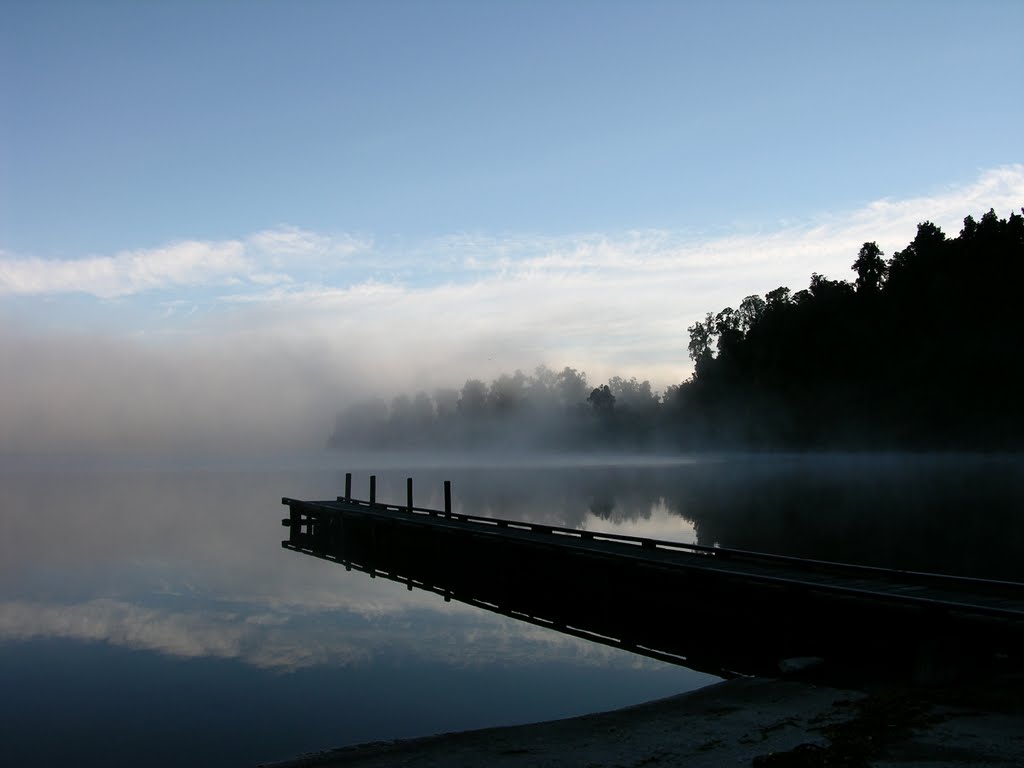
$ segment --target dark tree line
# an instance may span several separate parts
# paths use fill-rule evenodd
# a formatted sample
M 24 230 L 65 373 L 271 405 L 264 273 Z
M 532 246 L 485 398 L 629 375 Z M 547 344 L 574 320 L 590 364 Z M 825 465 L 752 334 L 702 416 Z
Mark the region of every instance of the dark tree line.
M 541 365 L 530 377 L 517 370 L 488 383 L 471 378 L 460 388 L 359 403 L 339 415 L 330 443 L 335 448 L 393 447 L 470 448 L 485 445 L 537 449 L 887 449 L 1017 450 L 1024 446 L 1022 338 L 1024 334 L 1024 217 L 1014 214 L 1004 221 L 991 210 L 977 221 L 968 216 L 958 237 L 950 239 L 930 221 L 919 225 L 913 242 L 887 259 L 875 242 L 865 243 L 851 266 L 856 276 L 852 282 L 812 274 L 809 287 L 793 293 L 787 286 L 744 298 L 736 309 L 727 307 L 690 327 L 688 352 L 696 367 L 690 379 L 659 394 L 647 382 L 617 377 L 591 388 L 584 373 L 568 367 L 557 373 Z
M 445 389 L 398 396 L 389 401 L 374 399 L 355 403 L 339 414 L 329 445 L 335 448 L 435 448 L 466 449 L 484 446 L 520 449 L 585 449 L 595 447 L 648 448 L 658 423 L 662 400 L 647 381 L 614 377 L 605 384 L 592 388 L 585 373 L 567 366 L 557 373 L 542 364 L 529 376 L 520 371 L 502 375 L 489 383 L 469 378 L 460 389 Z
M 887 260 L 875 242 L 863 244 L 852 266 L 857 278 L 851 283 L 812 275 L 809 288 L 793 293 L 786 286 L 742 301 L 738 310 L 726 308 L 691 327 L 689 350 L 696 372 L 677 392 L 677 432 L 689 446 L 816 448 L 1019 449 L 1024 443 L 1022 408 L 1022 290 L 1024 274 L 1024 218 L 1015 214 L 1003 221 L 991 210 L 977 221 L 968 216 L 958 237 L 950 239 L 930 221 L 919 225 L 914 241 Z

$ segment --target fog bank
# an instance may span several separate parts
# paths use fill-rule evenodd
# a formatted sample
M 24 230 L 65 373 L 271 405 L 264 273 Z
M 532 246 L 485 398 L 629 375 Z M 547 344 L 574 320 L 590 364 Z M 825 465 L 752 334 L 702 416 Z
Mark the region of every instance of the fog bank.
M 0 456 L 179 456 L 256 455 L 322 449 L 330 416 L 349 384 L 339 363 L 311 344 L 282 345 L 266 339 L 243 344 L 232 338 L 183 341 L 155 345 L 98 335 L 21 336 L 0 333 L 0 358 L 12 362 L 0 369 Z
M 685 380 L 693 370 L 687 354 L 687 328 L 715 309 L 782 286 L 802 287 L 812 272 L 846 280 L 860 245 L 874 239 L 886 254 L 909 241 L 918 222 L 931 219 L 953 234 L 965 214 L 997 206 L 1000 213 L 1017 208 L 1024 186 L 1024 165 L 984 171 L 974 183 L 909 200 L 880 200 L 853 211 L 740 235 L 692 237 L 668 230 L 547 236 L 460 234 L 411 243 L 311 232 L 287 226 L 223 241 L 185 240 L 108 255 L 61 259 L 0 252 L 0 456 L 104 455 L 109 456 L 194 456 L 279 454 L 323 450 L 338 413 L 365 399 L 459 387 L 470 378 L 487 382 L 519 369 L 530 375 L 538 365 L 574 367 L 596 385 L 615 376 L 648 380 L 656 393 Z

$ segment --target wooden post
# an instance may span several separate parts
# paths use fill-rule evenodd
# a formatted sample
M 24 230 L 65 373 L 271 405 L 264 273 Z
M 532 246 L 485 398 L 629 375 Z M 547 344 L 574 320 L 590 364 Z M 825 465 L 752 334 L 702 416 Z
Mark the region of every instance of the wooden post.
M 371 475 L 369 479 L 370 481 L 370 495 L 369 502 L 370 506 L 374 506 L 376 501 L 376 475 Z
M 407 507 L 410 514 L 413 510 L 413 480 L 411 477 L 407 479 Z
M 298 544 L 300 540 L 301 528 L 301 516 L 299 511 L 297 502 L 289 503 L 289 528 L 290 526 L 289 539 L 292 544 Z
M 342 511 L 339 516 L 340 528 L 342 561 L 345 565 L 346 571 L 351 571 L 351 562 L 348 555 L 348 550 L 347 539 L 345 529 L 345 515 Z
M 347 503 L 351 501 L 351 497 L 352 473 L 346 473 L 345 478 L 345 492 L 344 499 Z
M 451 493 L 451 481 L 445 480 L 444 483 L 444 507 L 446 515 L 450 517 L 452 512 Z
M 367 565 L 369 566 L 368 571 L 371 578 L 376 578 L 377 548 L 377 527 L 376 523 L 371 523 L 371 543 L 370 552 Z

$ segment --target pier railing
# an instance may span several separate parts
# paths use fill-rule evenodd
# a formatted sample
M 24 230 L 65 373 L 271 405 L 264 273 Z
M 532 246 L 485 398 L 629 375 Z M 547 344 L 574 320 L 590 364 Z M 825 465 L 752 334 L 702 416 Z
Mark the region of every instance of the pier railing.
M 953 643 L 958 656 L 1024 655 L 1024 584 L 831 562 L 467 514 L 453 511 L 450 481 L 444 483 L 444 508 L 416 507 L 411 479 L 407 479 L 404 505 L 378 501 L 376 477 L 371 475 L 369 500 L 353 498 L 350 473 L 342 496 L 321 502 L 282 498 L 291 513 L 281 522 L 291 530 L 282 546 L 443 596 L 574 634 L 697 668 L 759 673 L 779 659 L 797 656 L 830 656 L 834 658 L 914 656 L 922 646 Z
M 1021 598 L 1024 584 L 958 575 L 916 571 L 833 561 L 682 542 L 576 528 L 459 513 L 453 512 L 451 480 L 443 483 L 444 509 L 415 506 L 413 499 L 413 478 L 406 478 L 406 504 L 385 503 L 377 500 L 377 479 L 375 475 L 369 476 L 369 499 L 363 500 L 352 497 L 352 473 L 345 473 L 345 494 L 337 497 L 336 502 L 344 504 L 353 511 L 405 513 L 425 518 L 445 519 L 478 527 L 482 530 L 519 531 L 562 537 L 564 541 L 606 542 L 638 547 L 639 551 L 693 554 L 725 561 L 783 567 L 855 576 L 882 581 L 898 580 L 912 586 L 928 586 L 955 590 L 984 591 L 990 594 L 1005 593 L 1016 598 Z M 311 533 L 320 514 L 303 506 L 306 502 L 284 497 L 281 502 L 291 508 L 291 517 L 282 521 L 282 525 L 295 527 L 298 532 Z M 907 593 L 911 599 L 923 598 Z

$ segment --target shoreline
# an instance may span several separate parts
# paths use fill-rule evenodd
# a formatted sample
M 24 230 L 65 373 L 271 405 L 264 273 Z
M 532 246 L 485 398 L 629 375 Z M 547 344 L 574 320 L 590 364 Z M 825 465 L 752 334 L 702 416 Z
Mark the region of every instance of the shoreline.
M 482 765 L 516 768 L 528 766 L 635 766 L 684 765 L 699 768 L 735 765 L 774 767 L 831 765 L 894 766 L 1024 766 L 1024 678 L 1016 676 L 976 681 L 958 688 L 913 687 L 893 684 L 857 691 L 791 679 L 737 678 L 678 695 L 617 710 L 540 723 L 440 734 L 411 739 L 353 745 L 265 764 L 261 768 L 381 768 L 398 765 L 414 768 L 457 768 Z

